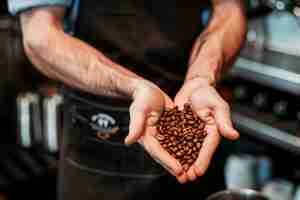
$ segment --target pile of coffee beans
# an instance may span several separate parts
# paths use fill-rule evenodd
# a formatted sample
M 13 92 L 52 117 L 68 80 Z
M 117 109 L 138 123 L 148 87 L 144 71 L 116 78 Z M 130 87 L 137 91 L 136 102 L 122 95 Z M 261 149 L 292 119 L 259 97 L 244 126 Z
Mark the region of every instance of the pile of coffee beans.
M 179 108 L 175 107 L 171 109 L 165 110 L 162 114 L 156 126 L 158 133 L 156 136 L 156 138 L 162 146 L 168 153 L 179 161 L 183 167 L 186 172 L 190 167 L 196 160 L 205 138 L 207 134 L 205 130 L 204 131 L 205 124 L 192 110 L 191 106 L 189 104 L 185 104 L 183 110 L 179 110 Z

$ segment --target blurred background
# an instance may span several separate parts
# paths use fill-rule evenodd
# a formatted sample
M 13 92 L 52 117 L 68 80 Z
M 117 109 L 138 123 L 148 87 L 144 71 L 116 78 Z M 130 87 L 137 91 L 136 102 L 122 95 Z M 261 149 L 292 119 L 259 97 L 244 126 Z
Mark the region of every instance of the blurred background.
M 246 43 L 231 71 L 222 81 L 218 89 L 226 100 L 231 104 L 233 121 L 236 127 L 241 133 L 241 139 L 237 142 L 223 141 L 215 156 L 213 163 L 207 174 L 200 181 L 209 188 L 204 191 L 201 198 L 205 198 L 212 193 L 225 189 L 248 188 L 263 192 L 271 200 L 300 200 L 300 194 L 300 51 L 300 3 L 292 0 L 247 0 L 248 30 Z M 11 72 L 4 72 L 12 76 L 1 77 L 0 84 L 0 111 L 1 148 L 0 155 L 0 200 L 25 198 L 38 199 L 55 199 L 57 172 L 57 167 L 59 156 L 60 137 L 63 129 L 62 108 L 64 101 L 56 82 L 51 81 L 43 77 L 33 70 L 27 62 L 22 72 L 10 68 Z M 181 187 L 192 195 L 200 189 L 191 185 Z M 204 20 L 209 18 L 209 9 L 201 16 Z M 19 33 L 12 28 L 11 37 Z M 123 62 L 131 62 L 121 57 L 115 56 Z M 13 56 L 14 50 L 12 50 L 10 56 Z M 2 45 L 7 45 L 4 40 Z M 0 17 L 2 21 L 6 18 Z M 2 30 L 0 25 L 0 36 Z

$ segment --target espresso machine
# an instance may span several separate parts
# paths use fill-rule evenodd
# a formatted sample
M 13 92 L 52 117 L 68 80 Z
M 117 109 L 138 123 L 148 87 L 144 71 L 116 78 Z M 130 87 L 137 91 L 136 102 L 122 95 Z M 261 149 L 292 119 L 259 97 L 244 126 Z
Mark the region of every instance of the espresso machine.
M 253 189 L 259 190 L 277 194 L 274 190 L 289 191 L 291 197 L 284 197 L 284 199 L 293 199 L 296 194 L 296 187 L 300 182 L 300 165 L 298 157 L 300 153 L 300 107 L 299 103 L 300 95 L 300 24 L 299 1 L 271 0 L 264 1 L 248 1 L 248 6 L 250 7 L 247 38 L 245 45 L 227 78 L 224 79 L 220 90 L 225 98 L 231 103 L 233 121 L 236 127 L 241 132 L 241 139 L 234 150 L 236 155 L 230 157 L 230 161 L 240 162 L 242 160 L 249 165 L 242 164 L 241 166 L 248 166 L 253 165 L 256 171 L 262 169 L 264 180 L 257 180 L 261 177 L 254 177 L 254 179 L 246 179 L 246 183 Z M 263 157 L 263 163 L 262 168 L 256 164 Z M 233 169 L 232 165 L 229 163 L 226 170 Z M 232 178 L 227 177 L 229 184 L 228 188 L 232 182 Z M 276 199 L 276 197 L 268 197 L 271 199 Z M 227 173 L 225 168 L 225 179 Z M 268 182 L 272 182 L 270 184 L 264 185 Z M 254 175 L 250 173 L 249 177 Z
M 300 63 L 300 29 L 299 18 L 297 18 L 298 7 L 294 7 L 295 14 L 285 11 L 274 11 L 262 16 L 253 19 L 249 21 L 247 38 L 245 46 L 242 50 L 232 70 L 230 75 L 235 86 L 233 91 L 232 98 L 235 112 L 233 117 L 236 125 L 246 130 L 246 133 L 284 149 L 293 153 L 299 153 L 300 147 L 298 120 L 300 120 L 300 113 L 299 106 L 297 102 L 300 92 L 300 71 L 298 66 Z M 243 108 L 246 104 L 248 109 Z

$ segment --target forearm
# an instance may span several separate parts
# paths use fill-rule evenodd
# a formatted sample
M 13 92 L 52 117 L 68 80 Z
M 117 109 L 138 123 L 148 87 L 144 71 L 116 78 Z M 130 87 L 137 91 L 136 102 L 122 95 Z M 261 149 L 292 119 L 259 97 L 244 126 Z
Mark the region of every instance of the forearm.
M 51 78 L 59 80 L 71 86 L 96 94 L 115 96 L 131 96 L 136 86 L 136 80 L 140 78 L 135 74 L 116 64 L 111 61 L 98 51 L 85 43 L 64 33 L 61 21 L 62 12 L 61 8 L 51 8 L 49 9 L 40 9 L 22 14 L 21 18 L 25 49 L 28 56 L 38 70 Z
M 213 0 L 213 14 L 208 26 L 206 29 L 197 39 L 192 50 L 189 65 L 189 70 L 186 79 L 192 79 L 195 77 L 202 77 L 208 80 L 211 84 L 215 84 L 220 77 L 220 75 L 230 67 L 234 61 L 239 51 L 243 44 L 246 32 L 246 22 L 242 0 Z

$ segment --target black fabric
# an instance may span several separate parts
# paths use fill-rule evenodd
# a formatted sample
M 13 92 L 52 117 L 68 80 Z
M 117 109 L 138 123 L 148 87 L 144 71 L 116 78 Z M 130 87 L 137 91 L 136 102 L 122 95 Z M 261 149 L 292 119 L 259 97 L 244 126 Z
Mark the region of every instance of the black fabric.
M 30 87 L 31 76 L 28 74 L 30 66 L 29 62 L 25 55 L 22 43 L 22 36 L 20 26 L 18 19 L 2 12 L 1 11 L 0 18 L 0 84 L 0 104 L 1 110 L 0 115 L 0 119 L 5 126 L 1 127 L 2 132 L 13 133 L 15 132 L 16 122 L 15 118 L 16 110 L 15 102 L 17 94 L 22 90 Z M 2 142 L 7 143 L 6 137 L 10 139 L 14 144 L 16 139 L 14 134 L 3 134 L 3 138 Z M 1 1 L 1 5 L 3 6 L 3 1 Z
M 136 194 L 145 192 L 150 196 L 149 189 L 157 186 L 157 181 L 167 174 L 164 169 L 152 159 L 144 150 L 140 145 L 136 144 L 128 147 L 123 142 L 128 132 L 129 117 L 128 110 L 128 105 L 116 104 L 116 106 L 99 101 L 98 103 L 68 95 L 65 95 L 64 120 L 64 131 L 60 165 L 59 186 L 59 199 L 64 200 L 70 199 L 75 200 L 84 199 L 88 200 L 101 199 L 111 199 L 120 200 L 137 198 Z M 102 126 L 97 129 L 97 123 L 91 119 L 99 114 L 108 116 L 113 118 L 116 122 L 113 126 L 118 128 L 118 132 L 106 140 L 96 137 L 99 131 L 104 134 L 108 134 Z
M 6 0 L 2 0 L 0 3 L 0 15 L 3 15 L 8 13 L 8 9 L 7 2 Z
M 129 68 L 133 65 L 139 66 L 136 70 L 137 73 L 142 73 L 146 70 L 153 71 L 171 80 L 178 81 L 183 80 L 187 69 L 187 63 L 190 51 L 195 38 L 203 28 L 200 18 L 200 13 L 206 4 L 201 1 L 171 1 L 173 0 L 160 1 L 156 0 L 152 1 L 146 1 L 128 0 L 124 1 L 114 0 L 92 0 L 88 1 L 81 1 L 79 17 L 77 25 L 76 36 L 81 39 L 89 43 L 106 54 L 114 60 Z M 128 60 L 134 61 L 128 64 Z
M 124 139 L 128 133 L 129 117 L 128 109 L 131 102 L 118 99 L 88 94 L 84 92 L 65 87 L 62 91 L 65 97 L 64 120 L 64 130 L 60 164 L 59 189 L 59 200 L 94 200 L 98 199 L 107 200 L 163 199 L 169 198 L 168 194 L 172 193 L 178 199 L 182 199 L 184 192 L 180 188 L 175 178 L 172 177 L 145 152 L 139 144 L 128 147 L 123 144 Z M 152 81 L 165 90 L 172 97 L 178 89 L 184 77 L 190 49 L 195 38 L 201 29 L 200 16 L 201 6 L 193 1 L 189 2 L 168 0 L 164 1 L 118 0 L 91 0 L 87 1 L 81 1 L 79 19 L 77 24 L 76 37 L 90 44 L 115 61 L 144 77 Z M 105 128 L 96 126 L 92 119 L 99 115 L 112 117 L 117 123 L 113 125 Z M 107 135 L 112 129 L 118 127 L 118 133 L 104 140 L 98 137 L 99 131 Z
M 16 98 L 19 93 L 23 91 L 27 91 L 38 86 L 39 79 L 41 76 L 32 66 L 24 51 L 21 27 L 18 17 L 14 17 L 9 14 L 6 7 L 6 1 L 0 1 L 1 10 L 0 13 L 0 104 L 1 110 L 0 115 L 0 119 L 4 125 L 0 127 L 1 131 L 9 134 L 3 134 L 3 138 L 1 142 L 6 144 L 8 141 L 14 144 L 16 140 L 16 135 L 11 133 L 16 133 Z
M 128 132 L 129 117 L 128 110 L 129 103 L 121 100 L 104 97 L 88 95 L 88 94 L 70 89 L 65 87 L 61 91 L 64 95 L 64 131 L 61 149 L 58 191 L 59 200 L 79 200 L 83 199 L 88 200 L 133 200 L 142 199 L 147 200 L 172 198 L 174 200 L 189 198 L 194 198 L 203 199 L 212 193 L 225 188 L 223 177 L 223 169 L 225 161 L 224 154 L 228 154 L 227 146 L 217 153 L 217 157 L 211 162 L 213 163 L 206 175 L 200 178 L 199 181 L 183 185 L 179 184 L 175 178 L 170 175 L 155 162 L 138 144 L 128 147 L 123 144 L 124 139 Z M 105 114 L 114 118 L 119 129 L 118 133 L 106 140 L 99 139 L 96 135 L 99 130 L 93 128 L 92 116 L 100 113 Z

